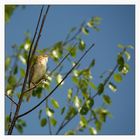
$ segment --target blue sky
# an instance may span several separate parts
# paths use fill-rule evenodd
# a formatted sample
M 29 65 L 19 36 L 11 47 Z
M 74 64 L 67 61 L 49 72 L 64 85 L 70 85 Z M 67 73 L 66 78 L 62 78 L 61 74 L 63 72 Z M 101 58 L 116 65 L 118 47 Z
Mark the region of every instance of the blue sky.
M 42 49 L 49 46 L 60 40 L 63 40 L 67 34 L 70 28 L 74 26 L 79 26 L 82 21 L 88 19 L 93 16 L 101 16 L 102 20 L 100 28 L 100 32 L 92 32 L 90 37 L 84 38 L 89 46 L 94 40 L 96 46 L 82 62 L 83 66 L 88 64 L 91 59 L 96 58 L 96 64 L 92 72 L 96 84 L 100 83 L 101 79 L 99 78 L 100 74 L 106 70 L 114 67 L 116 60 L 117 53 L 121 50 L 116 46 L 120 43 L 126 45 L 130 44 L 134 46 L 135 44 L 135 5 L 98 5 L 76 6 L 57 6 L 53 5 L 50 9 L 47 19 L 47 23 L 45 24 L 41 39 L 39 45 Z M 107 119 L 107 122 L 103 126 L 102 130 L 100 134 L 135 134 L 135 78 L 134 71 L 135 73 L 134 57 L 134 50 L 130 50 L 131 58 L 130 63 L 130 72 L 123 79 L 122 84 L 116 84 L 119 90 L 115 93 L 110 92 L 110 90 L 106 89 L 106 93 L 110 95 L 112 99 L 112 105 L 108 107 L 109 111 L 112 113 L 113 117 L 112 119 Z M 25 36 L 24 33 L 25 31 L 29 30 L 32 36 L 35 28 L 38 16 L 41 6 L 27 6 L 24 10 L 20 8 L 16 10 L 11 19 L 10 23 L 6 24 L 6 55 L 9 55 L 11 52 L 11 46 L 16 42 L 19 46 L 23 41 Z M 23 119 L 27 121 L 28 126 L 24 129 L 24 134 L 46 134 L 47 128 L 41 128 L 38 119 L 37 121 L 38 114 L 38 110 L 31 113 L 23 118 Z M 57 98 L 61 103 L 61 105 L 65 105 L 65 100 L 60 98 L 67 88 L 70 88 L 69 79 L 66 79 L 64 87 L 57 89 L 57 96 L 55 93 L 53 97 Z M 64 132 L 73 126 L 73 124 L 77 122 L 76 118 L 62 133 Z M 30 105 L 23 107 L 22 110 L 27 110 L 29 106 L 33 106 L 37 101 L 33 101 Z M 96 102 L 100 102 L 99 96 L 97 97 Z M 14 134 L 17 134 L 16 130 L 14 130 Z M 49 63 L 50 69 L 52 65 Z M 68 69 L 66 66 L 66 72 Z

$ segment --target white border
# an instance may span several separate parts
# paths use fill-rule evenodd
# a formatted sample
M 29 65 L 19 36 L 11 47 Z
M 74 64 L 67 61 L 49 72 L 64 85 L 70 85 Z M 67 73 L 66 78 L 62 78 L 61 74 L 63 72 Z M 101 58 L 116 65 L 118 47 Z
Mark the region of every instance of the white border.
M 125 140 L 140 139 L 140 108 L 139 110 L 140 104 L 140 100 L 139 102 L 140 96 L 140 91 L 138 87 L 139 87 L 140 77 L 140 65 L 138 64 L 140 61 L 140 53 L 139 55 L 140 49 L 140 42 L 139 44 L 140 36 L 140 27 L 139 29 L 140 23 L 140 7 L 139 0 L 84 0 L 86 1 L 78 0 L 65 0 L 65 3 L 64 0 L 29 0 L 0 0 L 0 19 L 1 23 L 0 28 L 0 72 L 0 101 L 1 105 L 0 112 L 0 139 L 5 140 L 9 139 L 12 140 L 28 140 L 29 138 L 35 140 L 42 139 L 40 140 L 53 139 L 60 139 L 64 140 L 65 139 L 69 140 L 74 139 L 80 140 L 93 139 L 101 139 L 101 138 L 105 140 L 116 140 L 121 139 Z M 82 136 L 84 135 L 78 136 L 32 136 L 5 136 L 4 133 L 4 49 L 5 51 L 4 44 L 4 30 L 5 32 L 4 25 L 4 4 L 87 4 L 106 4 L 104 5 L 111 4 L 118 4 L 116 5 L 125 4 L 135 4 L 136 6 L 136 33 L 135 38 L 136 36 L 136 51 L 135 49 L 136 57 L 136 70 L 135 68 L 136 74 L 135 72 L 136 76 L 136 97 L 135 95 L 136 103 L 136 124 L 136 134 L 135 136 L 119 135 L 107 136 L 109 135 L 97 136 Z

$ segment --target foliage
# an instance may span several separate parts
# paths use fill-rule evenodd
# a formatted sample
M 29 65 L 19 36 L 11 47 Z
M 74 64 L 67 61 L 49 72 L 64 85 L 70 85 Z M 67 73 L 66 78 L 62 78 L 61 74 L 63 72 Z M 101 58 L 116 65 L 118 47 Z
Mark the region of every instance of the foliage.
M 77 130 L 73 129 L 69 130 L 63 134 L 70 135 L 74 135 L 87 129 L 91 135 L 97 134 L 102 128 L 103 123 L 105 123 L 107 118 L 111 116 L 110 112 L 105 107 L 101 106 L 97 108 L 93 108 L 96 101 L 96 96 L 99 95 L 102 97 L 102 101 L 107 105 L 111 105 L 112 101 L 110 96 L 104 93 L 107 87 L 108 86 L 114 93 L 117 89 L 117 87 L 114 83 L 116 82 L 116 84 L 121 83 L 123 78 L 129 71 L 129 67 L 128 62 L 131 58 L 130 54 L 127 49 L 132 48 L 130 45 L 126 46 L 120 44 L 117 46 L 123 50 L 118 54 L 116 61 L 117 65 L 117 72 L 110 72 L 108 77 L 107 75 L 97 86 L 94 82 L 92 71 L 96 63 L 96 60 L 92 58 L 87 65 L 82 68 L 80 64 L 73 71 L 70 76 L 73 86 L 68 88 L 66 93 L 61 93 L 60 97 L 64 97 L 66 100 L 66 104 L 62 106 L 60 100 L 55 96 L 57 93 L 46 101 L 46 106 L 40 109 L 38 113 L 38 117 L 41 128 L 48 126 L 51 132 L 51 127 L 53 127 L 57 130 L 58 134 L 75 116 L 78 117 L 79 122 L 73 126 Z M 90 19 L 79 27 L 75 27 L 70 30 L 65 40 L 58 41 L 48 48 L 47 49 L 37 50 L 37 54 L 45 54 L 46 52 L 50 54 L 50 60 L 53 64 L 57 66 L 65 56 L 69 53 L 68 57 L 66 59 L 67 65 L 71 66 L 75 65 L 75 61 L 80 53 L 84 53 L 87 47 L 87 42 L 83 41 L 85 36 L 90 36 L 90 32 L 95 31 L 99 31 L 99 26 L 101 21 L 101 17 L 95 16 Z M 6 74 L 6 93 L 10 96 L 15 98 L 18 100 L 20 95 L 19 91 L 21 90 L 20 83 L 21 85 L 25 76 L 25 67 L 27 63 L 27 58 L 31 43 L 31 39 L 28 33 L 26 33 L 24 42 L 20 45 L 15 45 L 12 47 L 14 56 L 6 56 L 5 66 Z M 46 79 L 38 86 L 33 90 L 32 97 L 37 97 L 37 99 L 43 99 L 43 95 L 44 95 L 53 89 L 52 85 L 60 83 L 65 75 L 63 74 L 65 71 L 64 67 L 66 67 L 65 63 L 62 63 L 55 71 L 51 72 L 48 70 L 46 73 Z M 22 134 L 23 130 L 26 126 L 26 122 L 21 119 L 17 120 L 15 128 Z M 6 20 L 8 21 L 16 7 L 10 7 L 6 6 Z M 6 131 L 8 130 L 10 122 L 10 117 L 6 115 L 5 124 Z M 57 114 L 63 120 L 62 123 L 58 122 Z M 26 103 L 26 94 L 22 102 Z M 65 86 L 64 82 L 61 83 L 61 88 Z M 108 78 L 109 76 L 113 76 L 114 79 Z M 35 101 L 35 98 L 30 99 Z M 103 82 L 107 80 L 107 83 Z

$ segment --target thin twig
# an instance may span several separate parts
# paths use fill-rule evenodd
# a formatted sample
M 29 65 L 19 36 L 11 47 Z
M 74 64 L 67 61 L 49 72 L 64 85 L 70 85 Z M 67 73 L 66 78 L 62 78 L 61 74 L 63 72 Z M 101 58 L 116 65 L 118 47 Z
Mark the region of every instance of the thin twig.
M 11 97 L 6 94 L 4 95 L 17 106 L 18 105 Z
M 73 70 L 80 62 L 90 50 L 95 44 L 92 44 L 91 47 L 88 48 L 85 52 L 80 58 L 77 62 L 76 64 L 75 62 L 75 64 L 67 73 L 61 81 L 61 82 L 57 84 L 53 90 L 41 101 L 35 106 L 26 112 L 16 117 L 18 118 L 22 117 L 26 115 L 31 112 L 37 108 L 47 99 L 51 96 L 54 92 L 61 84 L 68 76 Z

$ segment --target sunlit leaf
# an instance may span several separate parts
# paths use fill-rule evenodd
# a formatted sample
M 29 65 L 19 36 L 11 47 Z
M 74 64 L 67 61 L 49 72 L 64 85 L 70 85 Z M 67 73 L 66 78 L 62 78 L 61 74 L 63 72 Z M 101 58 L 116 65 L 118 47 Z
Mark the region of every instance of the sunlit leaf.
M 107 95 L 103 95 L 103 99 L 104 103 L 110 105 L 112 103 L 111 98 Z
M 20 61 L 24 64 L 26 64 L 26 59 L 21 55 L 19 55 L 19 57 Z
M 119 83 L 120 82 L 122 81 L 122 77 L 121 74 L 117 73 L 115 74 L 114 75 L 114 80 Z
M 55 99 L 51 98 L 51 102 L 54 107 L 54 108 L 58 109 L 59 108 L 59 104 Z
M 97 134 L 97 130 L 93 127 L 90 127 L 89 129 L 89 133 L 92 135 L 96 135 Z
M 70 88 L 69 90 L 68 88 L 68 92 L 67 96 L 68 100 L 71 100 L 72 96 L 72 91 L 73 93 L 72 88 Z
M 80 122 L 79 123 L 81 127 L 86 127 L 88 123 L 85 117 L 84 116 L 80 116 Z
M 130 53 L 127 51 L 124 52 L 127 59 L 127 61 L 129 61 L 131 57 Z
M 76 108 L 79 108 L 81 104 L 81 102 L 79 98 L 77 97 L 79 96 L 74 96 L 74 104 Z
M 24 48 L 27 52 L 28 51 L 30 47 L 30 43 L 26 43 L 24 44 Z
M 58 74 L 56 78 L 57 84 L 61 82 L 63 79 L 62 75 L 60 74 Z M 64 80 L 61 84 L 62 86 L 64 84 Z
M 41 127 L 44 127 L 47 123 L 47 119 L 46 118 L 42 118 L 40 122 Z
M 80 76 L 79 75 L 79 71 L 77 70 L 73 70 L 73 75 L 76 77 Z
M 126 63 L 125 62 L 123 69 L 122 68 L 121 73 L 125 75 L 129 72 L 130 66 Z
M 52 117 L 54 115 L 54 111 L 51 109 L 47 107 L 46 110 L 46 114 L 50 117 Z
M 88 109 L 91 109 L 94 104 L 94 100 L 92 98 L 88 98 L 86 102 L 86 105 Z
M 86 45 L 84 41 L 80 39 L 79 45 L 79 49 L 82 51 L 84 51 L 86 47 Z
M 109 82 L 108 87 L 114 92 L 118 91 L 117 90 L 117 88 L 113 83 Z
M 85 27 L 82 27 L 82 32 L 86 35 L 90 34 L 89 33 L 89 30 Z

